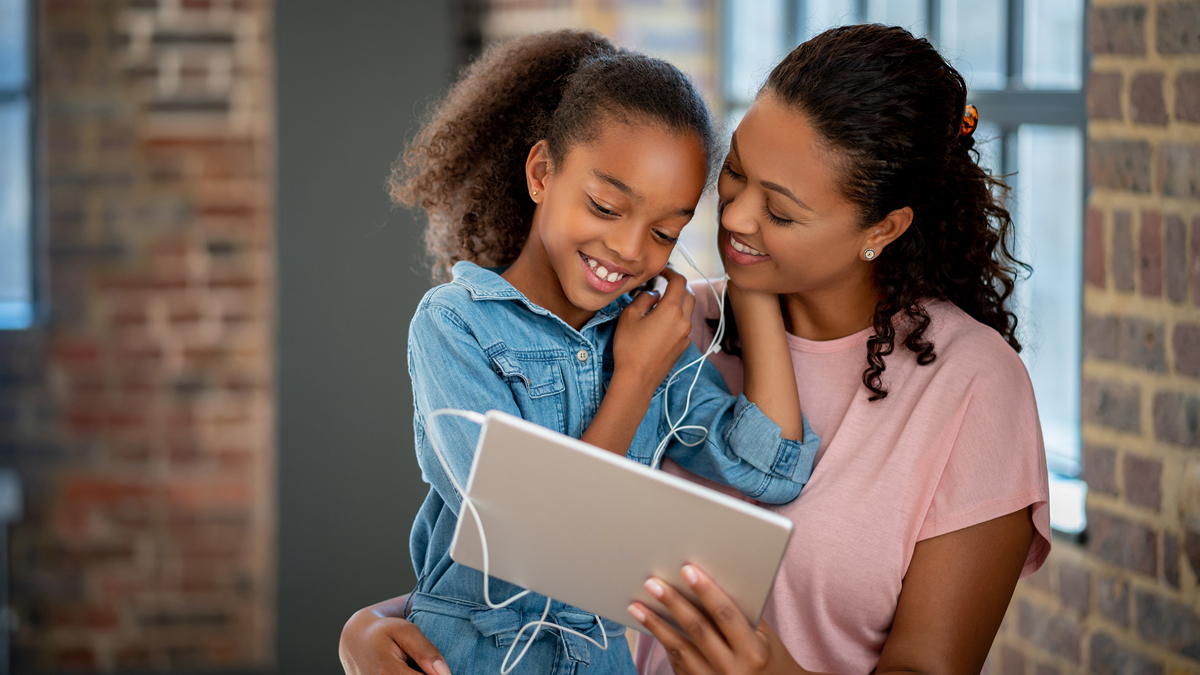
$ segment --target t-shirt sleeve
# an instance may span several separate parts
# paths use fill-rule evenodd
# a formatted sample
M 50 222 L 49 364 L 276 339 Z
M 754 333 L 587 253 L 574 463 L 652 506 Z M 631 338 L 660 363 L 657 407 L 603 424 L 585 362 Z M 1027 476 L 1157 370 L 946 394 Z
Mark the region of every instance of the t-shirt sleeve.
M 986 365 L 975 373 L 967 387 L 967 402 L 960 426 L 918 536 L 919 541 L 1001 517 L 1031 505 L 1035 531 L 1021 576 L 1035 572 L 1047 557 L 1050 547 L 1048 480 L 1044 447 L 1032 385 L 1021 360 L 1005 345 L 1002 350 L 991 349 L 992 359 L 977 353 L 974 363 Z

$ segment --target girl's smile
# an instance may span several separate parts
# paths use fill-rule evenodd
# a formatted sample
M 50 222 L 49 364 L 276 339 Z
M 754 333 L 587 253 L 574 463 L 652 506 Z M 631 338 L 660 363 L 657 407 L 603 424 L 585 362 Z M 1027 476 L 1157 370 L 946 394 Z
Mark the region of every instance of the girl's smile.
M 591 273 L 584 276 L 592 286 L 602 293 L 608 294 L 618 292 L 624 285 L 624 283 L 633 273 L 610 262 L 590 257 L 580 251 L 579 256 L 582 263 Z

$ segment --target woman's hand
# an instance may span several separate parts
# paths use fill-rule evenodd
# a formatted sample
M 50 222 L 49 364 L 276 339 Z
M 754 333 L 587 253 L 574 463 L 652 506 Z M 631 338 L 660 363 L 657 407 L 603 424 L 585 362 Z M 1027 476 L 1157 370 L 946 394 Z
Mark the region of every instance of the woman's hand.
M 801 675 L 808 673 L 796 663 L 778 637 L 766 622 L 762 621 L 757 629 L 751 626 L 730 598 L 706 575 L 693 565 L 683 567 L 683 576 L 690 589 L 701 599 L 703 611 L 661 580 L 652 578 L 646 582 L 646 589 L 670 610 L 675 622 L 686 630 L 683 635 L 642 603 L 636 602 L 629 606 L 630 614 L 648 629 L 664 646 L 676 675 Z
M 339 642 L 339 656 L 346 675 L 407 675 L 421 672 L 439 675 L 450 675 L 450 671 L 439 651 L 421 632 L 415 625 L 403 618 L 405 595 L 358 611 L 345 624 Z M 418 666 L 422 671 L 413 670 L 412 665 Z

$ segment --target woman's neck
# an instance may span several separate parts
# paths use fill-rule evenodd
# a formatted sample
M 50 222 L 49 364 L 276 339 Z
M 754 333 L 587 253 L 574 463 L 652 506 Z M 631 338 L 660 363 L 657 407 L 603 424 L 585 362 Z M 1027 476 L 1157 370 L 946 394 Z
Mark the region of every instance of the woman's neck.
M 851 335 L 871 326 L 876 304 L 880 297 L 871 285 L 862 284 L 856 288 L 814 292 L 792 293 L 781 296 L 787 332 L 802 338 L 815 341 L 827 341 Z

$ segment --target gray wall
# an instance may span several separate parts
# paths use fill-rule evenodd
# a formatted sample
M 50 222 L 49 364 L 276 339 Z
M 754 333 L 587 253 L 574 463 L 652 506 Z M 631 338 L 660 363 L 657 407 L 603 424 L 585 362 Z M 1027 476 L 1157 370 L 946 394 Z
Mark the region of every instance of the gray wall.
M 278 638 L 279 672 L 293 675 L 341 673 L 336 647 L 342 623 L 360 606 L 410 590 L 415 580 L 407 553 L 407 538 L 412 519 L 426 492 L 413 455 L 410 384 L 406 375 L 405 348 L 408 321 L 429 281 L 420 259 L 420 229 L 409 211 L 392 211 L 382 183 L 426 103 L 446 86 L 458 47 L 449 3 L 430 0 L 289 0 L 277 3 L 279 322 L 279 517 Z

